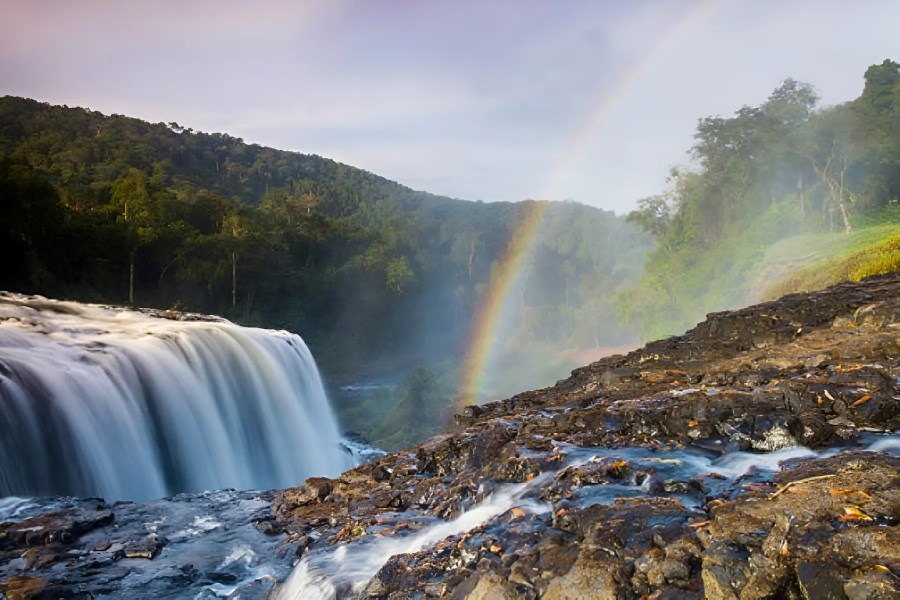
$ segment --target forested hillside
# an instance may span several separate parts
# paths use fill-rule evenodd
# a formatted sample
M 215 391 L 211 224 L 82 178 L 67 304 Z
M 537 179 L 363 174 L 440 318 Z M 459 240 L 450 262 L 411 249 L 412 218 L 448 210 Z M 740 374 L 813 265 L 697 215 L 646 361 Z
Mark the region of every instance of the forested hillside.
M 778 278 L 815 257 L 839 256 L 843 250 L 858 253 L 847 257 L 854 269 L 845 275 L 852 278 L 900 269 L 900 64 L 889 59 L 866 70 L 861 97 L 834 107 L 816 109 L 817 95 L 811 85 L 787 79 L 760 106 L 745 106 L 730 117 L 701 118 L 696 130 L 692 167 L 671 170 L 671 188 L 665 193 L 639 201 L 639 208 L 628 217 L 656 237 L 657 243 L 640 284 L 618 293 L 617 302 L 621 316 L 639 327 L 643 340 L 678 334 L 702 319 L 706 313 L 745 305 L 757 299 Z M 777 246 L 774 253 L 767 250 L 776 242 L 802 234 L 808 235 Z M 866 228 L 878 235 L 858 236 L 857 230 Z
M 824 268 L 812 263 L 799 277 L 791 273 L 816 257 L 845 256 L 840 272 L 829 281 L 900 269 L 900 64 L 887 60 L 866 70 L 862 96 L 845 104 L 819 109 L 813 86 L 787 79 L 760 106 L 745 106 L 730 117 L 708 117 L 698 122 L 690 165 L 672 169 L 670 190 L 640 201 L 628 218 L 571 202 L 479 203 L 434 196 L 322 157 L 261 147 L 223 133 L 198 133 L 175 123 L 154 123 L 12 97 L 0 98 L 0 288 L 63 298 L 215 313 L 245 324 L 289 329 L 304 336 L 332 379 L 346 381 L 389 372 L 397 384 L 367 398 L 337 401 L 344 422 L 393 448 L 440 429 L 459 392 L 460 362 L 473 335 L 476 313 L 490 290 L 502 287 L 504 254 L 514 241 L 527 249 L 494 335 L 492 371 L 478 398 L 499 397 L 551 383 L 576 365 L 569 351 L 620 345 L 680 333 L 712 311 L 745 305 L 765 294 L 817 278 Z M 534 238 L 518 241 L 520 223 L 536 212 L 543 216 Z
M 492 283 L 500 257 L 528 203 L 475 203 L 417 192 L 367 172 L 317 156 L 262 147 L 225 134 L 198 133 L 174 123 L 152 124 L 120 115 L 106 116 L 86 109 L 52 106 L 23 98 L 0 98 L 0 243 L 4 258 L 0 271 L 0 288 L 75 299 L 217 313 L 243 323 L 284 328 L 303 334 L 329 371 L 353 373 L 459 359 L 479 298 Z M 612 213 L 573 203 L 550 204 L 517 294 L 520 324 L 516 341 L 567 348 L 623 343 L 634 335 L 618 326 L 609 305 L 615 289 L 638 276 L 651 238 Z

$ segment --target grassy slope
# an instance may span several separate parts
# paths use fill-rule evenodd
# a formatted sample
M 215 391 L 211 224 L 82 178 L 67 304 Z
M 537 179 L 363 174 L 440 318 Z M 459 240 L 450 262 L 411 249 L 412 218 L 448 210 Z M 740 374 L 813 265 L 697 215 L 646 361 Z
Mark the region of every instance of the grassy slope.
M 772 245 L 767 252 L 754 287 L 755 296 L 760 300 L 771 300 L 788 293 L 803 292 L 821 289 L 839 282 L 851 280 L 856 281 L 868 276 L 900 270 L 900 208 L 894 208 L 873 219 L 858 224 L 850 234 L 807 234 L 784 239 Z

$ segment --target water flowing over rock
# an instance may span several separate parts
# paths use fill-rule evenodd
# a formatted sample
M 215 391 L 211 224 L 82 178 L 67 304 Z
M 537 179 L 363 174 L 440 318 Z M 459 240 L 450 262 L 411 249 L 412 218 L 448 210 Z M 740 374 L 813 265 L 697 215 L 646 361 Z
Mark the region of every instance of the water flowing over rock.
M 87 599 L 214 598 L 218 597 L 261 598 L 279 580 L 289 576 L 294 548 L 260 530 L 259 524 L 267 522 L 272 494 L 225 490 L 196 494 L 180 494 L 171 498 L 139 503 L 129 502 L 106 503 L 97 499 L 9 499 L 0 506 L 0 598 L 69 598 Z
M 43 508 L 38 500 L 9 498 L 0 502 L 0 599 L 128 597 L 266 599 L 336 599 L 357 598 L 487 600 L 693 599 L 740 600 L 770 598 L 894 599 L 900 591 L 900 273 L 712 316 L 683 336 L 654 342 L 625 356 L 609 357 L 580 369 L 555 386 L 465 410 L 452 429 L 417 446 L 371 460 L 332 478 L 319 476 L 266 497 L 236 493 L 224 502 L 207 495 L 142 504 L 107 504 L 93 500 L 64 500 L 60 508 Z
M 314 360 L 301 338 L 291 333 L 240 327 L 221 319 L 178 313 L 126 310 L 3 293 L 0 305 L 0 496 L 100 495 L 108 499 L 151 499 L 179 493 L 226 488 L 265 489 L 290 485 L 312 475 L 334 475 L 354 464 L 341 442 Z
M 714 316 L 682 336 L 655 342 L 625 356 L 610 357 L 578 370 L 555 386 L 464 411 L 454 431 L 356 468 L 334 480 L 318 479 L 282 492 L 272 504 L 276 520 L 305 555 L 276 598 L 612 599 L 617 598 L 895 598 L 900 596 L 900 457 L 900 273 Z M 408 544 L 492 501 L 492 492 L 509 498 L 507 485 L 530 486 L 501 507 L 501 511 L 463 531 L 455 529 L 429 547 Z M 367 567 L 346 577 L 346 556 Z

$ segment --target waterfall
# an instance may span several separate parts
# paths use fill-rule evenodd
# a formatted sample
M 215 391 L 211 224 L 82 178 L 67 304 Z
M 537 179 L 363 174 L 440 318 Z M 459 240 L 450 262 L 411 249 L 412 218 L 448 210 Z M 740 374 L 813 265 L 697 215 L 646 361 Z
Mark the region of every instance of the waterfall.
M 0 293 L 0 495 L 100 495 L 108 499 L 147 499 L 218 488 L 259 489 L 297 485 L 310 475 L 336 475 L 353 464 L 341 445 L 337 425 L 326 398 L 314 360 L 302 339 L 288 332 L 241 327 L 219 318 L 168 319 L 165 315 Z

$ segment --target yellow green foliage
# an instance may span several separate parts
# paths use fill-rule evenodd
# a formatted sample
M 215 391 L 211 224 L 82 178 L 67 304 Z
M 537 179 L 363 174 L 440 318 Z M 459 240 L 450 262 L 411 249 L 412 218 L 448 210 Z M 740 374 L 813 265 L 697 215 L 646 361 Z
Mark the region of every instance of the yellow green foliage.
M 765 299 L 775 299 L 785 294 L 817 290 L 845 281 L 858 281 L 866 277 L 884 274 L 900 270 L 900 235 L 895 235 L 880 242 L 856 251 L 803 267 L 769 286 L 763 295 Z

